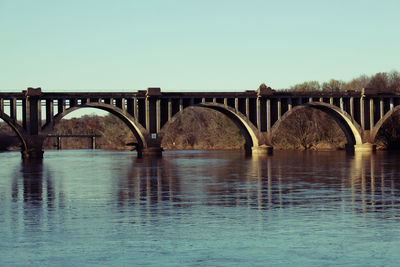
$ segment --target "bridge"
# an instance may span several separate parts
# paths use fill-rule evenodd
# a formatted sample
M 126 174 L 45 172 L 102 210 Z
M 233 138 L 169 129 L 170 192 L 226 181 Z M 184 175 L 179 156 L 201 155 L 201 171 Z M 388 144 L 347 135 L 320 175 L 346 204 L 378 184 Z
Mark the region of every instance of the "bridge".
M 4 121 L 15 131 L 21 142 L 22 158 L 43 158 L 43 141 L 61 119 L 73 111 L 83 108 L 95 108 L 108 111 L 123 121 L 130 129 L 137 140 L 138 155 L 161 155 L 162 151 L 161 142 L 168 129 L 168 125 L 186 108 L 192 106 L 215 110 L 227 116 L 238 126 L 245 139 L 245 150 L 254 153 L 268 153 L 272 151 L 271 137 L 279 130 L 279 125 L 286 117 L 302 108 L 310 108 L 317 109 L 329 115 L 336 121 L 343 131 L 347 140 L 346 148 L 354 151 L 373 150 L 376 136 L 383 123 L 396 111 L 400 108 L 400 95 L 392 94 L 381 94 L 372 90 L 337 92 L 290 92 L 276 91 L 269 88 L 260 88 L 254 91 L 234 92 L 163 92 L 158 88 L 149 88 L 145 90 L 134 92 L 78 92 L 74 93 L 42 92 L 41 88 L 29 88 L 21 92 L 0 93 L 0 118 Z

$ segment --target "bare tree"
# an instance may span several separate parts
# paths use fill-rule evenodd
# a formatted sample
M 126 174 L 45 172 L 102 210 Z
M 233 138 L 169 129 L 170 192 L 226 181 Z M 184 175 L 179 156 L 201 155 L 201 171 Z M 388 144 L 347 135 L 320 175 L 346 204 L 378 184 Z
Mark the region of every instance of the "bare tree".
M 344 84 L 345 84 L 344 82 L 339 80 L 332 79 L 328 82 L 324 82 L 322 85 L 322 90 L 325 91 L 335 92 L 343 90 Z
M 371 79 L 369 76 L 365 75 L 360 75 L 359 77 L 355 78 L 349 82 L 345 83 L 343 86 L 343 90 L 352 90 L 359 91 L 363 88 L 367 87 L 367 86 Z
M 308 81 L 300 84 L 297 84 L 291 87 L 291 90 L 296 91 L 318 91 L 322 88 L 321 87 L 318 81 Z
M 375 89 L 381 92 L 383 92 L 387 91 L 389 86 L 388 85 L 389 81 L 388 74 L 384 72 L 379 72 L 381 73 L 378 73 L 373 76 L 372 77 L 370 81 L 367 85 L 367 87 Z

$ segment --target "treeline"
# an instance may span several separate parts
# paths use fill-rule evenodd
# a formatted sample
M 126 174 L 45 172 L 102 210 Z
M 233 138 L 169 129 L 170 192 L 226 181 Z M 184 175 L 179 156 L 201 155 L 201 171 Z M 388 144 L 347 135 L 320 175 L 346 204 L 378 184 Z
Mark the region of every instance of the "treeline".
M 348 91 L 359 91 L 363 88 L 372 88 L 378 91 L 383 92 L 400 92 L 400 73 L 397 71 L 392 71 L 390 72 L 381 72 L 370 76 L 366 75 L 362 75 L 347 82 L 341 81 L 342 80 L 331 79 L 330 81 L 321 83 L 317 81 L 308 81 L 291 86 L 289 90 L 294 91 L 327 91 L 331 92 Z

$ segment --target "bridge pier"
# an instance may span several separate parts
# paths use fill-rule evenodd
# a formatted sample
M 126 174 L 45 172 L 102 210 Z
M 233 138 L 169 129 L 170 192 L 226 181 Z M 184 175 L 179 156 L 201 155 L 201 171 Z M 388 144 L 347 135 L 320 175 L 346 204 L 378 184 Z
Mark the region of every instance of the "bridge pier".
M 43 158 L 44 151 L 43 148 L 43 144 L 45 137 L 38 135 L 30 135 L 32 136 L 27 136 L 25 137 L 26 143 L 26 149 L 23 148 L 22 152 L 21 150 L 21 155 L 23 159 L 39 159 Z
M 253 155 L 266 155 L 264 154 L 271 155 L 273 152 L 273 147 L 271 146 L 265 145 L 262 145 L 258 146 L 253 146 L 251 149 L 252 156 Z
M 371 152 L 376 151 L 376 145 L 374 144 L 372 144 L 368 142 L 366 143 L 365 143 L 357 145 L 354 146 L 354 151 L 357 152 Z
M 347 152 L 353 153 L 354 152 L 371 152 L 376 151 L 376 145 L 368 142 L 360 144 L 357 145 L 347 144 L 346 144 L 345 148 Z
M 148 147 L 140 150 L 140 152 L 138 149 L 138 157 L 161 157 L 163 149 L 160 147 Z

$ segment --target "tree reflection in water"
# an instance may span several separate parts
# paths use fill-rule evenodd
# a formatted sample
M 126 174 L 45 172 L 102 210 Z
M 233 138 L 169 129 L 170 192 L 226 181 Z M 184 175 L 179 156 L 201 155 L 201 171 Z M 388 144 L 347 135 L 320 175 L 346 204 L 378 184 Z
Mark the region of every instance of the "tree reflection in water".
M 182 158 L 138 159 L 133 163 L 128 177 L 120 179 L 117 194 L 118 204 L 121 209 L 128 206 L 140 206 L 148 211 L 164 211 L 177 203 L 181 206 L 206 205 L 217 205 L 230 207 L 243 206 L 259 209 L 278 209 L 296 207 L 314 207 L 321 209 L 333 210 L 344 206 L 354 212 L 376 212 L 382 209 L 393 208 L 398 209 L 400 204 L 398 196 L 400 185 L 396 175 L 399 171 L 399 167 L 394 158 L 386 164 L 381 164 L 385 154 L 357 153 L 352 155 L 341 153 L 302 152 L 298 153 L 279 152 L 271 156 L 254 156 L 250 158 L 245 158 L 240 155 L 232 157 L 223 158 L 218 154 L 211 153 L 202 159 L 197 156 L 186 155 Z

